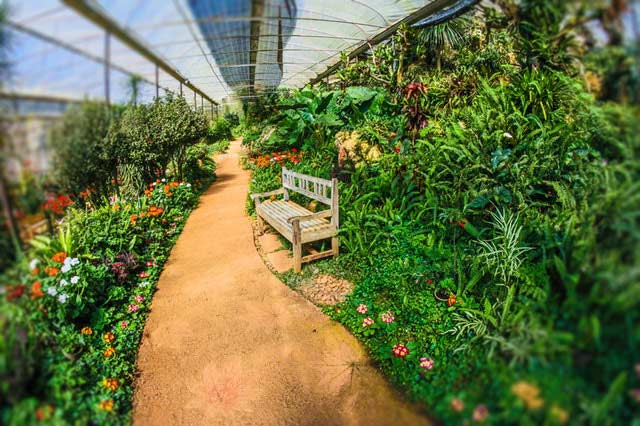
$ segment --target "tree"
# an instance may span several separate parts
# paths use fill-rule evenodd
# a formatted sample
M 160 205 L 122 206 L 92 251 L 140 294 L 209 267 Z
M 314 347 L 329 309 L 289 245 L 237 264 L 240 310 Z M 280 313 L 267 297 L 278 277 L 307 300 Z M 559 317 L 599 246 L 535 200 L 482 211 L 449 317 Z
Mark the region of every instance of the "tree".
M 140 84 L 143 78 L 135 74 L 131 74 L 127 81 L 127 89 L 129 93 L 130 100 L 129 101 L 131 105 L 137 106 L 140 89 Z

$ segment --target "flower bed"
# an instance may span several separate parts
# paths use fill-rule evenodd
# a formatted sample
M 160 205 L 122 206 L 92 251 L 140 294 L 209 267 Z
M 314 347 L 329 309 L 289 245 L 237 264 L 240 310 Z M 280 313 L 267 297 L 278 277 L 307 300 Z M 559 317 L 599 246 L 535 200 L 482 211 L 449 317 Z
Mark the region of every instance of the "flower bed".
M 115 202 L 89 211 L 71 209 L 67 212 L 58 239 L 39 238 L 35 243 L 31 262 L 24 261 L 8 273 L 3 281 L 13 283 L 2 288 L 5 294 L 0 303 L 0 321 L 7 350 L 0 351 L 0 370 L 3 396 L 2 423 L 9 425 L 33 424 L 45 420 L 55 424 L 128 424 L 135 376 L 135 361 L 142 332 L 156 284 L 165 261 L 190 212 L 196 204 L 198 196 L 190 184 L 157 180 L 136 203 Z

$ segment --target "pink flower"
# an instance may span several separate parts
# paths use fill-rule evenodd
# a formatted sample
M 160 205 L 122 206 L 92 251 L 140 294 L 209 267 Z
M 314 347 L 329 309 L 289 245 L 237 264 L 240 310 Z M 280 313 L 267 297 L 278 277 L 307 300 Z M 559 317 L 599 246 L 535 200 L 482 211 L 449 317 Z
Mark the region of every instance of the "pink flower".
M 630 395 L 633 400 L 637 403 L 640 403 L 640 388 L 638 388 L 630 390 Z
M 147 261 L 146 264 L 147 267 L 151 267 L 155 265 L 154 264 L 152 261 Z
M 640 363 L 636 363 L 638 364 L 635 364 L 635 371 L 638 377 L 640 378 Z
M 129 324 L 129 322 L 125 320 L 124 322 L 123 320 L 120 324 L 121 328 L 123 328 L 123 329 L 127 327 Z
M 394 346 L 393 345 L 392 351 L 393 355 L 400 358 L 404 358 L 410 353 L 409 348 L 402 344 L 398 344 Z
M 365 327 L 372 325 L 374 322 L 374 320 L 372 318 L 368 317 L 363 320 L 362 326 Z
M 381 318 L 384 323 L 393 323 L 395 319 L 393 313 L 390 311 L 388 311 L 382 314 L 381 313 Z
M 434 360 L 430 358 L 426 357 L 422 357 L 421 359 L 420 357 L 420 367 L 427 370 L 431 370 L 432 369 L 434 364 Z
M 482 422 L 487 419 L 489 415 L 489 411 L 485 404 L 480 404 L 475 407 L 475 408 L 473 412 L 472 419 L 477 422 Z
M 139 305 L 135 304 L 131 304 L 128 306 L 128 310 L 131 312 L 135 312 L 139 309 Z
M 145 279 L 143 278 L 148 278 L 149 276 L 149 274 L 145 272 L 140 272 L 139 277 Z
M 134 299 L 137 303 L 141 303 L 145 301 L 145 298 L 143 296 L 137 295 L 134 298 Z
M 361 304 L 357 307 L 356 311 L 361 314 L 365 314 L 368 312 L 368 308 L 365 304 Z

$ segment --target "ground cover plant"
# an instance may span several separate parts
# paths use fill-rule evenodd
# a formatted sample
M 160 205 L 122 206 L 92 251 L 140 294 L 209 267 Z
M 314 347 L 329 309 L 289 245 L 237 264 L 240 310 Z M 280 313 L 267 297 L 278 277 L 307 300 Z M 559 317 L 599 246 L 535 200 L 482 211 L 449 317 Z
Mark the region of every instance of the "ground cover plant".
M 618 53 L 622 46 L 591 48 L 576 37 L 587 30 L 580 24 L 604 16 L 615 20 L 615 11 L 577 2 L 495 2 L 447 25 L 426 30 L 405 28 L 366 58 L 345 62 L 336 84 L 284 93 L 245 110 L 255 115 L 241 124 L 252 170 L 251 193 L 277 189 L 282 165 L 309 175 L 340 178 L 341 261 L 322 263 L 322 270 L 332 267 L 353 280 L 356 288 L 344 304 L 326 311 L 360 337 L 381 369 L 412 397 L 420 401 L 444 424 L 637 424 L 640 413 L 640 372 L 637 274 L 640 150 L 638 107 L 632 103 L 633 74 L 612 86 L 618 62 L 602 60 L 609 48 Z M 301 279 L 286 273 L 283 278 L 294 287 Z
M 1 275 L 0 326 L 0 422 L 7 425 L 46 424 L 129 424 L 137 352 L 154 290 L 166 259 L 199 195 L 213 181 L 216 165 L 212 158 L 215 149 L 226 149 L 228 142 L 212 139 L 203 115 L 186 107 L 185 99 L 168 96 L 148 105 L 131 105 L 109 109 L 102 104 L 87 102 L 66 114 L 55 136 L 58 169 L 48 184 L 49 198 L 41 201 L 56 231 L 49 235 L 38 236 Z M 88 153 L 82 158 L 78 157 L 78 151 Z

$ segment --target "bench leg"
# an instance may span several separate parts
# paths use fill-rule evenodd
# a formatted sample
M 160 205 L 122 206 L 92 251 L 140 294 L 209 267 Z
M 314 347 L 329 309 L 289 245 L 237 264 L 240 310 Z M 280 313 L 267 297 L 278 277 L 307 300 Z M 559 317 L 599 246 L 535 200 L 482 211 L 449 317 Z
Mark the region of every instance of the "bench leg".
M 295 219 L 292 223 L 293 233 L 292 243 L 293 247 L 293 251 L 294 273 L 301 273 L 302 255 L 302 250 L 300 221 Z
M 337 257 L 339 253 L 339 240 L 337 236 L 335 236 L 331 238 L 331 243 L 333 255 L 334 260 Z
M 296 273 L 300 273 L 301 271 L 302 259 L 302 245 L 300 243 L 293 245 L 293 252 L 294 272 Z
M 258 230 L 259 235 L 263 235 L 265 231 L 265 225 L 264 221 L 260 216 L 256 214 Z

